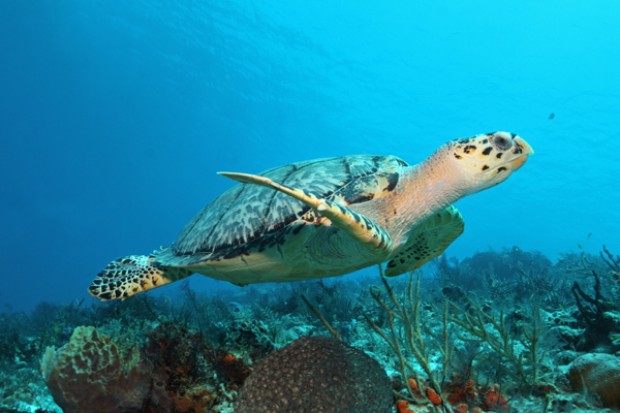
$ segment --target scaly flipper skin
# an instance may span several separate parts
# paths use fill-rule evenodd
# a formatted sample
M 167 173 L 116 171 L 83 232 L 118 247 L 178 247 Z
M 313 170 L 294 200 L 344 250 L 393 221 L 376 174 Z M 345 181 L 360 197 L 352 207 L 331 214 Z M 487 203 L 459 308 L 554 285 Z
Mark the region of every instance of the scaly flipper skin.
M 153 256 L 139 255 L 132 255 L 119 258 L 111 262 L 98 274 L 89 287 L 89 293 L 103 301 L 115 299 L 124 299 L 141 292 L 158 287 L 188 276 L 193 273 L 185 269 L 165 267 L 158 265 Z
M 391 237 L 386 230 L 367 217 L 356 212 L 347 207 L 331 201 L 319 198 L 300 189 L 287 187 L 262 176 L 249 174 L 229 172 L 219 172 L 219 174 L 228 178 L 242 183 L 259 185 L 277 190 L 293 197 L 305 203 L 314 209 L 321 215 L 330 219 L 333 224 L 354 238 L 374 249 L 380 254 L 391 251 L 392 247 L 392 242 Z
M 455 206 L 450 205 L 431 216 L 414 228 L 407 243 L 387 264 L 385 271 L 385 276 L 395 276 L 415 270 L 434 258 L 440 256 L 445 250 L 457 237 L 461 235 L 464 229 L 464 221 L 460 213 Z

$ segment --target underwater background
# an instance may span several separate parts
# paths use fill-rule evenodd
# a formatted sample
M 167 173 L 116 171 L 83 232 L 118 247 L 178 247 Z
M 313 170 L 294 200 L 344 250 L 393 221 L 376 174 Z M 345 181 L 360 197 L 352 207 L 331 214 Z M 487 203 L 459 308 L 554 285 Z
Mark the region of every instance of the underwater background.
M 620 4 L 611 0 L 591 4 L 577 1 L 487 2 L 415 1 L 391 2 L 232 2 L 9 1 L 0 3 L 2 65 L 0 71 L 2 205 L 0 247 L 4 259 L 0 303 L 26 309 L 41 300 L 61 301 L 86 296 L 86 286 L 103 265 L 117 256 L 147 252 L 172 242 L 186 221 L 232 183 L 214 174 L 222 169 L 256 173 L 274 166 L 307 159 L 361 153 L 397 155 L 412 164 L 421 161 L 447 140 L 494 130 L 510 130 L 523 136 L 537 151 L 527 164 L 505 184 L 458 202 L 466 222 L 466 231 L 447 252 L 459 258 L 483 250 L 516 246 L 538 250 L 554 258 L 581 245 L 594 252 L 604 244 L 620 250 L 620 196 L 618 185 L 620 154 L 620 31 L 617 24 Z M 211 289 L 206 278 L 192 283 Z
M 490 251 L 510 261 L 523 250 L 553 266 L 571 254 L 597 257 L 605 244 L 611 271 L 620 249 L 620 75 L 620 1 L 427 1 L 132 1 L 26 0 L 0 2 L 0 247 L 2 262 L 0 277 L 0 305 L 5 314 L 26 314 L 44 303 L 95 303 L 86 292 L 91 279 L 112 259 L 126 254 L 143 254 L 173 242 L 183 225 L 232 182 L 215 174 L 223 170 L 256 173 L 275 166 L 308 159 L 355 154 L 394 154 L 415 165 L 448 140 L 500 129 L 518 133 L 532 145 L 536 154 L 504 184 L 456 202 L 466 221 L 466 232 L 449 247 L 445 256 L 458 262 Z M 224 302 L 240 289 L 196 275 L 188 283 L 165 287 L 148 295 L 187 298 L 189 289 L 199 293 L 221 292 Z M 380 283 L 374 268 L 339 280 L 345 288 L 354 288 L 363 276 Z M 616 291 L 611 279 L 603 279 L 603 291 Z M 599 273 L 607 272 L 605 263 L 597 262 Z M 254 294 L 270 286 L 252 286 Z

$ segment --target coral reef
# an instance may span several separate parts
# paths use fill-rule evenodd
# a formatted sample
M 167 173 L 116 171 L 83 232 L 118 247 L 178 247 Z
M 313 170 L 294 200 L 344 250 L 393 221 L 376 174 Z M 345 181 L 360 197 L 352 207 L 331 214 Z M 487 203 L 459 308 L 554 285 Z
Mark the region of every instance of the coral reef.
M 392 388 L 387 376 L 379 364 L 366 354 L 335 339 L 322 337 L 305 337 L 270 355 L 257 365 L 241 389 L 236 407 L 236 413 L 272 413 L 301 412 L 328 413 L 332 412 L 353 413 L 390 413 L 392 404 Z
M 620 315 L 618 305 L 604 295 L 601 278 L 597 271 L 591 270 L 593 280 L 593 294 L 589 294 L 583 290 L 580 284 L 576 280 L 573 284 L 571 291 L 573 294 L 578 310 L 576 317 L 584 329 L 577 342 L 576 347 L 581 350 L 591 351 L 596 350 L 602 347 L 609 347 L 613 345 L 612 333 L 620 330 Z
M 109 337 L 99 334 L 94 327 L 76 327 L 68 344 L 57 350 L 48 347 L 41 363 L 41 370 L 56 403 L 67 413 L 76 413 L 88 411 L 95 413 L 119 413 L 140 411 L 150 390 L 150 376 L 152 372 L 152 366 L 142 359 L 136 346 L 125 354 Z
M 599 353 L 589 353 L 580 356 L 571 363 L 568 374 L 568 377 L 575 391 L 587 391 L 597 396 L 601 401 L 604 406 L 620 409 L 620 358 L 609 354 Z
M 613 350 L 608 344 L 620 332 L 620 324 L 608 321 L 618 319 L 618 309 L 602 296 L 598 272 L 606 265 L 610 268 L 611 292 L 617 281 L 617 258 L 606 252 L 598 259 L 583 254 L 577 259 L 571 257 L 555 266 L 539 254 L 527 253 L 517 249 L 499 254 L 489 253 L 479 254 L 461 263 L 439 260 L 435 276 L 430 279 L 419 274 L 404 285 L 400 279 L 390 283 L 383 277 L 383 288 L 370 289 L 380 311 L 366 317 L 370 325 L 394 356 L 389 365 L 399 372 L 401 387 L 400 410 L 410 409 L 411 403 L 405 405 L 404 400 L 418 404 L 422 401 L 443 411 L 467 411 L 474 409 L 501 411 L 510 409 L 514 398 L 544 397 L 537 409 L 549 411 L 563 399 L 556 385 L 556 366 L 573 358 L 569 355 L 584 339 L 583 334 L 600 349 Z M 594 273 L 594 294 L 573 294 L 574 301 L 570 303 L 566 298 L 571 296 L 570 278 L 566 277 L 568 271 L 582 279 Z M 549 353 L 548 348 L 558 347 L 558 340 L 566 338 L 567 328 L 573 328 L 575 340 L 567 352 Z M 484 279 L 487 283 L 468 284 L 458 282 L 472 276 L 472 268 L 478 268 L 477 281 Z M 422 278 L 426 292 L 434 289 L 441 292 L 443 299 L 437 300 L 437 295 L 421 295 Z M 562 316 L 558 308 L 571 307 L 575 310 Z M 566 405 L 561 411 L 571 411 Z M 547 279 L 540 283 L 541 274 Z
M 231 413 L 237 400 L 247 400 L 245 389 L 264 378 L 260 366 L 299 338 L 329 333 L 374 358 L 388 375 L 392 387 L 380 409 L 402 413 L 437 412 L 603 412 L 617 409 L 618 356 L 620 347 L 620 258 L 604 248 L 600 254 L 569 253 L 553 264 L 540 253 L 512 249 L 479 253 L 461 261 L 442 257 L 411 276 L 388 279 L 374 275 L 284 284 L 256 285 L 219 294 L 197 292 L 184 282 L 175 297 L 146 294 L 121 302 L 105 303 L 74 302 L 66 304 L 41 303 L 29 313 L 0 313 L 0 411 L 19 413 L 60 413 L 60 404 L 66 412 Z M 348 382 L 318 380 L 304 387 L 311 391 L 318 381 L 331 390 L 358 383 L 363 390 L 373 368 L 350 374 Z M 336 365 L 332 362 L 315 362 L 290 374 L 299 374 Z M 295 393 L 291 390 L 281 395 L 292 404 Z
M 206 347 L 197 334 L 174 325 L 156 326 L 149 336 L 146 344 L 142 349 L 136 344 L 126 349 L 122 344 L 99 332 L 92 326 L 80 326 L 75 329 L 68 344 L 58 349 L 48 347 L 41 361 L 41 371 L 54 399 L 64 412 L 121 413 L 139 412 L 144 413 L 205 413 L 218 396 L 214 386 L 207 383 L 197 383 L 194 379 L 199 375 L 202 364 L 198 359 Z

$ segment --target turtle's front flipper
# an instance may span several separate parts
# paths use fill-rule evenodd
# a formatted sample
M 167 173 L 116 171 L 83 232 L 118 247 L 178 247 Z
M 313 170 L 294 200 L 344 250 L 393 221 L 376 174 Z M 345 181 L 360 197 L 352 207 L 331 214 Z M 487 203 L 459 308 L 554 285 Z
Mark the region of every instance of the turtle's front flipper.
M 191 271 L 182 268 L 168 267 L 161 266 L 155 261 L 153 256 L 137 255 L 122 257 L 111 262 L 98 274 L 91 284 L 88 290 L 91 295 L 99 299 L 104 301 L 116 299 L 124 299 L 138 293 L 158 287 L 191 275 Z
M 354 211 L 347 207 L 332 201 L 320 198 L 300 189 L 288 187 L 262 176 L 240 173 L 222 172 L 218 174 L 242 183 L 258 185 L 274 189 L 287 194 L 303 202 L 314 209 L 321 215 L 330 219 L 333 224 L 353 237 L 361 242 L 366 244 L 381 253 L 392 250 L 392 241 L 390 236 L 386 230 L 367 217 Z
M 432 259 L 442 254 L 447 247 L 459 236 L 461 235 L 464 229 L 464 221 L 459 211 L 454 206 L 450 205 L 431 216 L 423 222 L 416 226 L 410 235 L 407 242 L 402 248 L 388 263 L 385 270 L 385 276 L 396 276 L 416 269 Z

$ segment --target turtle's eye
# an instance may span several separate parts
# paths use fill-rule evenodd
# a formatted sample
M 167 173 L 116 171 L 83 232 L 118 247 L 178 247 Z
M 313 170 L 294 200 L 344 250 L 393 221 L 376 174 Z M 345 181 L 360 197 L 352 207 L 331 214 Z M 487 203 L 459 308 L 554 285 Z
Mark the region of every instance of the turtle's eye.
M 496 147 L 501 150 L 507 150 L 511 148 L 512 146 L 512 141 L 508 138 L 502 135 L 495 135 L 491 138 Z

